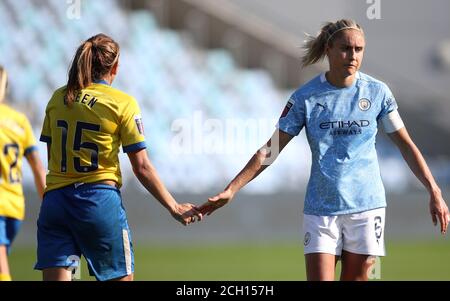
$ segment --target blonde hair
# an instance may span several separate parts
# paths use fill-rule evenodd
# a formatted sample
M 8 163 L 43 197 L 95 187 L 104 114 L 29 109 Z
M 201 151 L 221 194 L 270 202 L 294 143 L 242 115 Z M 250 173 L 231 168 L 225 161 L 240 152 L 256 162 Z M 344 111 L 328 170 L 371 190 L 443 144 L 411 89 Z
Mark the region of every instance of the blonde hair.
M 0 67 L 0 103 L 1 103 L 5 100 L 6 96 L 7 89 L 8 83 L 8 76 L 6 70 L 1 65 Z
M 68 81 L 66 89 L 65 103 L 69 106 L 72 105 L 79 91 L 90 85 L 95 81 L 101 80 L 112 68 L 119 58 L 120 48 L 118 44 L 113 39 L 106 35 L 102 34 L 98 34 L 90 38 L 81 44 L 77 50 L 70 68 L 68 76 Z
M 364 33 L 360 25 L 353 20 L 349 19 L 342 19 L 335 22 L 328 22 L 322 27 L 320 32 L 317 37 L 307 35 L 307 39 L 304 46 L 305 53 L 302 59 L 302 66 L 305 67 L 309 65 L 313 64 L 323 59 L 326 54 L 325 50 L 327 45 L 331 45 L 334 39 L 338 36 L 337 34 L 342 31 L 348 29 L 354 29 L 360 31 L 364 36 Z

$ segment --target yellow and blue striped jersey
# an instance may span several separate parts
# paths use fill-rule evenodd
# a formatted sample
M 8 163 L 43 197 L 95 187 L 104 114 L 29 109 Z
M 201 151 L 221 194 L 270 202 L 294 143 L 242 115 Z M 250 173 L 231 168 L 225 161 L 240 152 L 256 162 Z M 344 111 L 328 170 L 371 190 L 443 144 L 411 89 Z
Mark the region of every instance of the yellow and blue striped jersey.
M 36 142 L 29 122 L 27 118 L 24 114 L 18 112 L 5 104 L 0 104 L 0 216 L 4 216 L 22 220 L 25 213 L 25 206 L 22 185 L 22 169 L 23 157 L 30 152 L 36 149 Z
M 65 86 L 56 90 L 47 106 L 40 140 L 48 143 L 49 158 L 46 191 L 57 189 L 75 183 L 90 183 L 107 180 L 112 180 L 118 183 L 120 188 L 122 182 L 118 155 L 121 144 L 124 152 L 131 152 L 146 148 L 143 126 L 139 106 L 136 100 L 127 94 L 109 86 L 104 82 L 100 83 L 94 83 L 85 89 L 81 90 L 72 106 L 67 106 L 64 101 L 66 90 Z

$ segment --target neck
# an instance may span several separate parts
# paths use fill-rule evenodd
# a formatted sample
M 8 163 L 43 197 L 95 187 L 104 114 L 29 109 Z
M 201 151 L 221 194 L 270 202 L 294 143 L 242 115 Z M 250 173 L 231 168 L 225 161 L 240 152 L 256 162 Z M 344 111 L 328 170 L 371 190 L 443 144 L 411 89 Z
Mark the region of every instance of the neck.
M 341 88 L 349 87 L 353 85 L 356 75 L 356 73 L 350 75 L 345 77 L 340 74 L 336 72 L 331 71 L 327 71 L 325 75 L 328 82 L 334 86 Z
M 113 76 L 108 75 L 106 76 L 105 76 L 101 79 L 105 81 L 109 84 L 110 85 L 111 85 L 113 80 L 112 77 Z

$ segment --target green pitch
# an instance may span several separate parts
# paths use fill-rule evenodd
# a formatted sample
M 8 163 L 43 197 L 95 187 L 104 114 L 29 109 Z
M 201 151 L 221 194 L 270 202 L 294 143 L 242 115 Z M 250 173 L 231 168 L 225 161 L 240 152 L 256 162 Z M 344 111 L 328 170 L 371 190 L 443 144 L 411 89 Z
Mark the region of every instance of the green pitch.
M 146 246 L 138 245 L 135 249 L 135 280 L 305 280 L 305 269 L 301 246 L 299 242 L 287 243 L 274 242 L 273 244 L 250 244 L 197 245 L 161 246 Z M 450 280 L 450 243 L 445 239 L 439 242 L 388 242 L 387 247 L 388 256 L 381 259 L 381 280 Z M 35 258 L 35 250 L 31 248 L 23 248 L 15 247 L 10 256 L 10 262 L 13 280 L 40 280 L 42 273 L 32 270 Z M 88 275 L 86 264 L 84 260 L 81 269 L 81 280 L 94 280 Z

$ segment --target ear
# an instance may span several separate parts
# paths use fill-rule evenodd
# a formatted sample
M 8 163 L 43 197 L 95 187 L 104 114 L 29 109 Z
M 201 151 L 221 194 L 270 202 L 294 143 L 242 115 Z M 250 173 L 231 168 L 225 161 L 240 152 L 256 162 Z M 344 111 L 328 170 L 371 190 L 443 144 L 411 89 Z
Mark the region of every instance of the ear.
M 325 54 L 329 55 L 328 54 L 330 50 L 331 48 L 331 47 L 329 43 L 327 43 L 325 47 Z
M 111 69 L 110 73 L 112 76 L 116 76 L 118 72 L 118 68 L 119 62 L 117 61 L 113 66 Z

